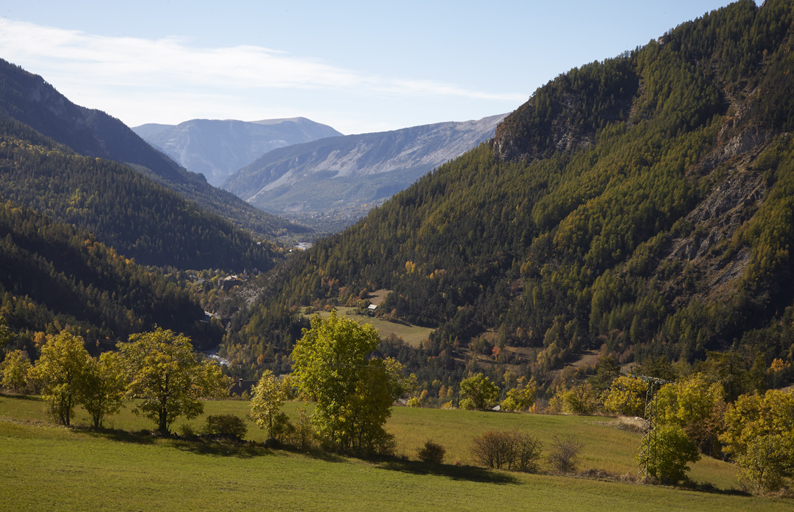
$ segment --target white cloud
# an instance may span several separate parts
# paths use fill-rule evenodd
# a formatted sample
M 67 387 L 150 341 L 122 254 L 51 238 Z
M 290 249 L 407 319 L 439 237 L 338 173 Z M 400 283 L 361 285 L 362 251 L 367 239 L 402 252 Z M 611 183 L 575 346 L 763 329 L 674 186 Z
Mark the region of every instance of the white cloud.
M 297 57 L 284 52 L 253 46 L 239 46 L 223 48 L 201 48 L 192 46 L 188 40 L 177 38 L 150 40 L 125 37 L 114 38 L 8 20 L 0 18 L 0 54 L 15 63 L 33 63 L 71 82 L 78 81 L 100 87 L 133 87 L 167 90 L 214 88 L 230 90 L 281 88 L 300 89 L 343 89 L 375 94 L 425 95 L 458 97 L 482 100 L 523 101 L 526 95 L 488 93 L 431 81 L 383 78 L 337 67 L 311 59 Z

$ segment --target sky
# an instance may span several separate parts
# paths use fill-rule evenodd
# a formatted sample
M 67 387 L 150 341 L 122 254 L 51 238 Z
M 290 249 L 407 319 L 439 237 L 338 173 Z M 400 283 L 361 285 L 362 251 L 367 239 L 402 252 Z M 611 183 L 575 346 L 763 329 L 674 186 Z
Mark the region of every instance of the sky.
M 528 99 L 537 88 L 574 67 L 610 58 L 644 45 L 678 25 L 731 3 L 725 0 L 501 1 L 317 1 L 297 0 L 274 2 L 268 0 L 209 2 L 174 0 L 121 2 L 70 0 L 28 0 L 0 4 L 0 57 L 42 77 L 76 104 L 105 111 L 132 127 L 147 123 L 175 124 L 192 119 L 235 119 L 250 121 L 301 116 L 328 125 L 345 134 L 376 132 L 447 121 L 463 121 L 512 112 Z

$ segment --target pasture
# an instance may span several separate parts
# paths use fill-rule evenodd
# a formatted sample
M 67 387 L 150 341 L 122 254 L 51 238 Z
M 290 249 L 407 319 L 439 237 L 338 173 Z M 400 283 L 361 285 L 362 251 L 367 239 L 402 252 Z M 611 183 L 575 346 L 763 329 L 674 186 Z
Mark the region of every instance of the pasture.
M 0 395 L 0 456 L 4 462 L 0 471 L 0 502 L 6 510 L 254 510 L 490 510 L 636 510 L 640 503 L 644 511 L 681 510 L 771 510 L 794 510 L 792 500 L 751 497 L 736 492 L 735 467 L 709 458 L 694 464 L 690 477 L 700 485 L 697 490 L 644 485 L 612 479 L 552 475 L 544 465 L 541 474 L 520 474 L 475 467 L 469 453 L 472 437 L 490 429 L 531 431 L 548 446 L 555 436 L 572 436 L 585 443 L 579 470 L 598 469 L 613 475 L 636 474 L 634 455 L 640 435 L 615 428 L 612 418 L 474 412 L 453 410 L 395 408 L 386 428 L 396 436 L 398 458 L 381 461 L 366 461 L 319 453 L 303 453 L 266 449 L 260 444 L 200 443 L 175 439 L 161 439 L 133 433 L 153 426 L 150 421 L 131 415 L 129 408 L 111 419 L 114 430 L 95 432 L 83 428 L 69 429 L 48 423 L 39 398 Z M 176 420 L 199 429 L 208 414 L 246 414 L 248 403 L 241 401 L 206 401 L 205 416 L 188 422 Z M 445 465 L 433 467 L 417 462 L 416 451 L 429 438 L 447 447 Z M 250 422 L 247 439 L 264 441 L 264 433 Z M 301 403 L 288 403 L 284 410 L 294 418 Z M 75 424 L 89 424 L 86 413 L 79 410 Z

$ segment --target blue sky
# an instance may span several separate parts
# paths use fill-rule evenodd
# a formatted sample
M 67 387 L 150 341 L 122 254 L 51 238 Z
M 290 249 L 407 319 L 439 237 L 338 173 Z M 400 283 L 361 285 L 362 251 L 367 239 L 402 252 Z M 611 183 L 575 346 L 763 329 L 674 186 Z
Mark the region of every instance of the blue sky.
M 0 5 L 0 57 L 41 76 L 77 104 L 106 111 L 131 126 L 152 122 L 174 124 L 193 118 L 254 120 L 302 116 L 331 126 L 346 134 L 380 131 L 446 121 L 463 121 L 512 111 L 525 102 L 538 87 L 575 66 L 612 57 L 656 38 L 672 27 L 730 3 L 724 0 L 604 1 L 420 1 L 383 2 L 245 1 L 205 2 L 170 0 L 119 2 L 28 0 Z

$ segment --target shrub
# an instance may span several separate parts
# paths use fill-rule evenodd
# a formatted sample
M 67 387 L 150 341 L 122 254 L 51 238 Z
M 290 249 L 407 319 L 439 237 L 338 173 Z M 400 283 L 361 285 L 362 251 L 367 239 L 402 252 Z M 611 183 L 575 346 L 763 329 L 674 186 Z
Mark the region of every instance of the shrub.
M 196 434 L 193 428 L 190 424 L 185 423 L 181 425 L 180 425 L 179 429 L 178 429 L 181 436 L 184 437 L 192 437 L 196 435 Z
M 647 474 L 658 479 L 662 484 L 673 484 L 687 479 L 686 472 L 689 471 L 688 462 L 695 462 L 700 459 L 696 444 L 688 438 L 682 428 L 677 425 L 664 425 L 657 427 L 655 437 L 655 448 L 648 446 L 649 441 L 647 437 L 643 439 L 638 459 L 639 465 L 647 467 Z
M 591 384 L 589 382 L 574 387 L 562 393 L 562 411 L 567 414 L 580 415 L 592 415 L 595 411 L 597 405 L 595 392 Z
M 227 414 L 223 415 L 214 415 L 207 417 L 206 424 L 206 433 L 211 434 L 238 439 L 242 439 L 247 432 L 247 427 L 243 419 L 235 415 Z
M 306 413 L 305 409 L 300 409 L 297 423 L 292 430 L 288 439 L 289 443 L 299 449 L 305 450 L 313 447 L 315 438 L 310 416 Z
M 270 430 L 270 438 L 274 439 L 280 443 L 286 443 L 292 436 L 296 429 L 289 420 L 288 416 L 282 412 L 278 412 L 273 417 L 272 422 L 272 426 Z
M 432 441 L 429 440 L 425 442 L 424 447 L 417 451 L 418 458 L 423 462 L 433 464 L 442 464 L 446 451 L 443 446 Z
M 580 442 L 570 437 L 562 440 L 555 436 L 553 445 L 551 451 L 548 456 L 548 463 L 557 471 L 566 473 L 575 472 L 578 461 L 579 454 L 584 445 Z
M 473 439 L 472 455 L 476 462 L 482 465 L 498 469 L 504 468 L 509 470 L 529 472 L 537 471 L 538 466 L 537 462 L 540 457 L 542 446 L 541 442 L 535 437 L 526 433 L 502 431 L 487 431 L 482 435 Z

